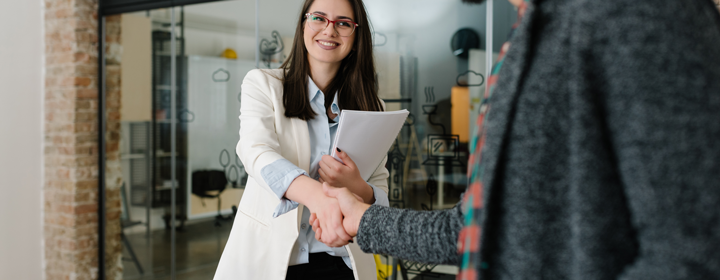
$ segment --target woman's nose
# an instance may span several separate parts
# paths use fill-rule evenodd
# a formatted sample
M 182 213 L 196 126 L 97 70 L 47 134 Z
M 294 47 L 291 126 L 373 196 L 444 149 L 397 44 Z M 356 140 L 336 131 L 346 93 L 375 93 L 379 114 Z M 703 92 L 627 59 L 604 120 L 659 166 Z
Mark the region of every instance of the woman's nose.
M 334 23 L 329 23 L 323 31 L 323 35 L 334 37 L 338 35 L 337 31 L 335 30 Z

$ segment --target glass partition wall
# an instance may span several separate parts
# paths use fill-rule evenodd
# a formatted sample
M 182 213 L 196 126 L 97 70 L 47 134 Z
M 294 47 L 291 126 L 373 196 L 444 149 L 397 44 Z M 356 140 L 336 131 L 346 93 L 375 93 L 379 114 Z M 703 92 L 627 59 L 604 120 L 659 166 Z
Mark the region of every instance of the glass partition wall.
M 235 153 L 239 127 L 240 84 L 247 71 L 256 68 L 256 1 L 184 1 L 193 5 L 157 7 L 104 16 L 100 19 L 106 39 L 101 64 L 105 102 L 104 114 L 106 127 L 103 142 L 106 152 L 103 158 L 105 201 L 101 210 L 106 212 L 104 249 L 104 278 L 143 279 L 211 279 L 231 229 L 235 206 L 239 202 L 247 176 Z
M 516 19 L 515 9 L 508 1 L 502 0 L 480 4 L 470 4 L 459 1 L 419 1 L 399 0 L 395 1 L 365 0 L 365 4 L 372 24 L 375 61 L 379 84 L 379 93 L 386 103 L 388 110 L 406 108 L 412 113 L 389 154 L 390 188 L 389 196 L 392 206 L 425 210 L 450 208 L 457 203 L 466 186 L 468 147 L 480 104 L 487 70 L 487 48 L 489 43 L 495 58 Z
M 289 54 L 302 2 L 297 0 L 233 1 L 186 1 L 185 5 L 118 10 L 99 19 L 105 39 L 100 64 L 103 90 L 100 110 L 105 133 L 101 135 L 101 187 L 104 207 L 100 207 L 99 216 L 107 218 L 100 232 L 106 237 L 101 245 L 103 268 L 100 278 L 147 279 L 211 279 L 231 229 L 235 210 L 242 196 L 247 175 L 234 149 L 238 139 L 241 84 L 246 72 L 256 68 L 278 68 Z M 461 1 L 364 0 L 372 26 L 358 28 L 371 28 L 379 92 L 388 110 L 408 109 L 411 114 L 388 155 L 390 207 L 430 210 L 453 207 L 466 187 L 468 145 L 480 105 L 487 71 L 508 34 L 516 18 L 515 10 L 506 0 L 491 0 L 483 4 L 468 4 Z M 457 268 L 425 265 L 380 257 L 378 277 L 385 279 L 407 279 L 416 275 L 456 274 Z M 399 264 L 402 270 L 393 272 L 390 264 Z

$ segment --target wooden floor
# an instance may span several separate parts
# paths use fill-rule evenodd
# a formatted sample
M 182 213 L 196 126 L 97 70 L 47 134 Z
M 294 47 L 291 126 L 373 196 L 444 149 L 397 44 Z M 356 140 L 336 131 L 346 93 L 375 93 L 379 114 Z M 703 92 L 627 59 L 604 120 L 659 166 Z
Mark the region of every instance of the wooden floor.
M 213 278 L 220 257 L 228 238 L 232 224 L 231 220 L 222 222 L 220 227 L 216 227 L 213 220 L 186 225 L 182 231 L 178 231 L 176 237 L 176 267 L 176 280 L 207 280 Z M 135 252 L 144 271 L 141 276 L 126 247 L 123 252 L 124 279 L 150 280 L 155 279 L 170 280 L 170 231 L 164 230 L 157 230 L 151 233 L 149 240 L 144 233 L 131 234 L 127 236 Z M 454 279 L 459 269 L 455 266 L 447 266 L 441 265 L 433 269 L 434 273 L 410 274 L 408 278 L 418 280 L 426 279 L 432 280 Z M 398 279 L 404 279 L 398 272 Z
M 216 227 L 213 220 L 194 224 L 186 225 L 182 231 L 178 231 L 176 235 L 176 280 L 212 279 L 223 249 L 227 241 L 233 221 L 223 221 L 221 227 Z M 141 280 L 158 279 L 170 279 L 170 261 L 171 257 L 170 230 L 157 230 L 151 233 L 151 237 L 147 239 L 145 233 L 132 234 L 127 236 L 145 274 L 140 274 L 126 247 L 123 252 L 124 279 L 137 279 Z

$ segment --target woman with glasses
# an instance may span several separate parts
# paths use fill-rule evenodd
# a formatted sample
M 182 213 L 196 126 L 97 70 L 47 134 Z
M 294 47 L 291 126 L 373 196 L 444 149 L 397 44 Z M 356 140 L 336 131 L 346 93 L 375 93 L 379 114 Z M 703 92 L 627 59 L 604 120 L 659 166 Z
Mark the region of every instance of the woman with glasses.
M 365 203 L 388 206 L 387 191 L 388 172 L 383 161 L 368 181 L 363 180 L 353 162 L 341 151 L 337 151 L 345 165 L 329 156 L 337 127 L 338 116 L 341 109 L 383 111 L 384 105 L 377 95 L 377 81 L 373 62 L 371 33 L 367 15 L 362 0 L 306 0 L 300 14 L 291 53 L 280 69 L 251 70 L 243 80 L 240 116 L 240 138 L 236 151 L 248 172 L 249 177 L 230 236 L 216 271 L 215 279 L 377 279 L 373 255 L 363 253 L 353 242 L 342 226 L 342 216 L 337 200 L 324 195 L 321 182 L 327 182 L 338 187 L 346 187 Z M 322 242 L 318 241 L 308 220 L 312 212 L 321 218 Z

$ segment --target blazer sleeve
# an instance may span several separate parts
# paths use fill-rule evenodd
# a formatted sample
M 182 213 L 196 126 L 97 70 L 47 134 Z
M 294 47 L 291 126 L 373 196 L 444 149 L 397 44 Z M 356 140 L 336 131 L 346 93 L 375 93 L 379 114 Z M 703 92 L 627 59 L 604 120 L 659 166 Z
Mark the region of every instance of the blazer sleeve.
M 242 162 L 247 173 L 266 191 L 274 196 L 277 196 L 270 186 L 264 181 L 261 173 L 264 167 L 284 158 L 281 154 L 281 150 L 275 125 L 275 110 L 271 95 L 271 79 L 276 79 L 258 69 L 249 71 L 243 81 L 241 96 L 239 141 L 236 148 L 237 154 Z
M 459 264 L 459 256 L 457 252 L 457 241 L 459 233 L 462 228 L 463 215 L 460 209 L 461 205 L 459 202 L 454 208 L 445 210 L 423 211 L 385 207 L 373 205 L 366 211 L 361 220 L 357 237 L 358 244 L 364 252 L 369 253 L 390 255 L 402 259 L 431 264 Z

